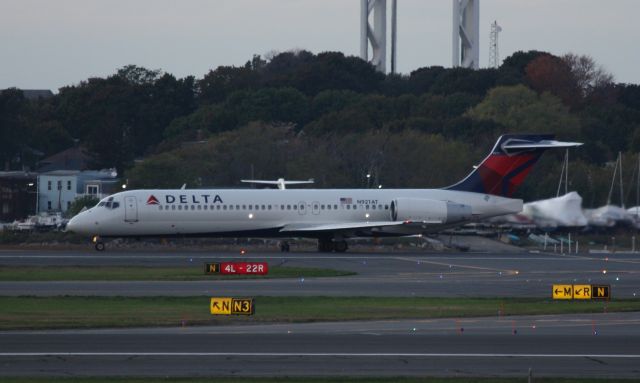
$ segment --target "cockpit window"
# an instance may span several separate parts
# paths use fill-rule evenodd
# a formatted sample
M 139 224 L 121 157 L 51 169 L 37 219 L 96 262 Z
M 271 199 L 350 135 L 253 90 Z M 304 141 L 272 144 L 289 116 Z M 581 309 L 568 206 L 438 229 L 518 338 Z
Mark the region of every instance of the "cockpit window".
M 98 203 L 97 207 L 104 207 L 108 209 L 115 209 L 119 207 L 120 205 L 120 203 L 116 201 L 115 202 L 113 197 L 110 197 Z

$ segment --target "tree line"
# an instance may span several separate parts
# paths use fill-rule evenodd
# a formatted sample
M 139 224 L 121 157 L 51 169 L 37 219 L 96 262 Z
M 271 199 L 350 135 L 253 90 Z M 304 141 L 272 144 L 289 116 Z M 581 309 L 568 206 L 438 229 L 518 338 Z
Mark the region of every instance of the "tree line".
M 483 158 L 499 134 L 514 132 L 555 132 L 559 138 L 585 142 L 585 146 L 571 153 L 570 187 L 584 195 L 586 205 L 598 206 L 606 202 L 612 170 L 608 164 L 621 151 L 630 155 L 640 150 L 640 86 L 618 83 L 590 57 L 570 54 L 561 57 L 538 51 L 518 52 L 505 59 L 500 68 L 473 70 L 461 68 L 423 67 L 405 75 L 381 74 L 365 61 L 336 52 L 314 54 L 304 51 L 278 53 L 266 59 L 256 55 L 243 66 L 219 66 L 198 79 L 192 76 L 178 78 L 166 72 L 129 65 L 104 78 L 94 78 L 61 88 L 53 98 L 28 101 L 17 88 L 0 93 L 0 160 L 8 169 L 34 165 L 39 158 L 78 144 L 85 148 L 96 168 L 116 167 L 133 187 L 178 187 L 184 183 L 192 187 L 222 187 L 238 185 L 240 178 L 314 178 L 318 187 L 440 187 L 455 182 Z M 528 200 L 555 196 L 563 153 L 547 154 L 517 195 Z M 625 176 L 631 181 L 631 163 Z

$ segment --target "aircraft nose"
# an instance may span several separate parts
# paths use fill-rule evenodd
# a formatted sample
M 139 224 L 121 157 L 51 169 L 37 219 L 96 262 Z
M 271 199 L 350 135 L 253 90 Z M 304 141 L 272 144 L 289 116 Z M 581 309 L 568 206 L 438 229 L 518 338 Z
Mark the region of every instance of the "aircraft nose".
M 86 221 L 80 215 L 76 215 L 68 222 L 66 226 L 66 230 L 69 231 L 79 234 L 86 234 L 86 225 L 82 222 Z

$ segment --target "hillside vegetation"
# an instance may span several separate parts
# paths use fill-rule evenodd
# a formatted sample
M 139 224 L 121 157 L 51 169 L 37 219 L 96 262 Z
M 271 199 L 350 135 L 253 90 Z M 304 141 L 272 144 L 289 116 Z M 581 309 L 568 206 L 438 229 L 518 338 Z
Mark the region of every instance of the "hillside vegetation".
M 276 179 L 316 179 L 316 187 L 442 187 L 462 178 L 482 159 L 500 134 L 515 132 L 550 132 L 562 139 L 585 142 L 584 146 L 571 152 L 570 188 L 583 195 L 587 207 L 605 204 L 613 169 L 605 165 L 621 151 L 626 153 L 624 180 L 630 183 L 640 145 L 640 85 L 619 84 L 590 58 L 571 54 L 560 57 L 537 51 L 518 52 L 507 58 L 499 69 L 468 70 L 460 68 L 424 67 L 405 75 L 383 75 L 363 60 L 334 52 L 315 54 L 299 51 L 278 54 L 266 61 L 257 55 L 241 67 L 220 66 L 198 79 L 194 77 L 176 78 L 171 74 L 130 65 L 105 78 L 92 78 L 62 89 L 52 98 L 28 102 L 19 90 L 10 89 L 0 93 L 0 161 L 8 168 L 20 168 L 25 164 L 33 166 L 40 157 L 68 148 L 78 141 L 92 157 L 94 168 L 117 167 L 132 187 L 178 187 L 186 182 L 189 187 L 226 187 L 238 185 L 241 178 Z M 528 200 L 555 196 L 563 152 L 547 154 L 517 195 Z M 630 192 L 627 202 L 634 204 L 635 192 Z

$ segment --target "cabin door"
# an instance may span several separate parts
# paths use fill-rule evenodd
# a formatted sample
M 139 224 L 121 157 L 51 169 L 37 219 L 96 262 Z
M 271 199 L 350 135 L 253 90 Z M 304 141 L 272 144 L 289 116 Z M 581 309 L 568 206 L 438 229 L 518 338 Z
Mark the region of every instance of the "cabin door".
M 129 196 L 125 197 L 125 221 L 128 222 L 137 222 L 138 220 L 137 202 L 135 196 Z

